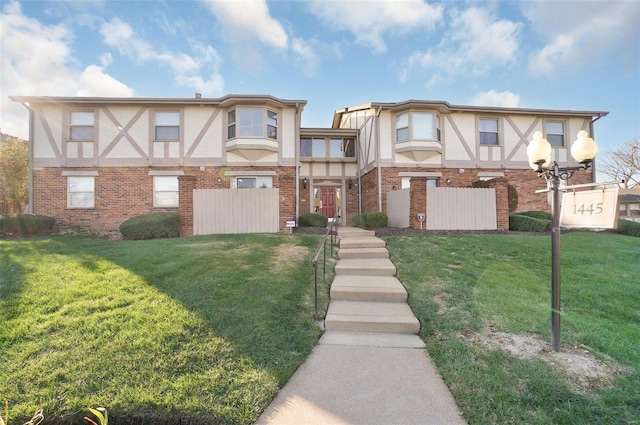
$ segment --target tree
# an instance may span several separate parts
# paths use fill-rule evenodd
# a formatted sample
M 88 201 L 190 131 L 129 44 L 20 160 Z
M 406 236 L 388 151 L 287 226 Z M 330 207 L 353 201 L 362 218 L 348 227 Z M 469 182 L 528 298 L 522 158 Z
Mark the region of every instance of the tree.
M 26 143 L 22 140 L 15 137 L 2 134 L 2 140 L 0 143 L 0 214 L 22 213 L 28 201 L 28 148 Z
M 625 189 L 637 186 L 640 182 L 640 140 L 635 138 L 606 153 L 605 157 L 599 164 L 599 172 L 608 176 L 618 181 L 625 180 L 621 187 Z

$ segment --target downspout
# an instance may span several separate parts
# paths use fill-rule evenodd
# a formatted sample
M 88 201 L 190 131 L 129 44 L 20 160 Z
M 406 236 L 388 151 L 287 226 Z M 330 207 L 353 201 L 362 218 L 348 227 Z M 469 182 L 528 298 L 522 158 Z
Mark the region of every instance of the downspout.
M 296 223 L 296 227 L 298 226 L 299 208 L 300 197 L 299 192 L 299 183 L 300 165 L 299 161 L 300 127 L 299 102 L 296 102 L 295 107 L 296 114 L 295 119 L 296 126 L 295 131 L 295 149 L 294 147 L 295 155 L 295 215 L 294 219 Z
M 28 152 L 28 190 L 29 196 L 27 213 L 33 214 L 33 174 L 34 152 L 33 134 L 34 132 L 34 119 L 33 112 L 29 106 L 24 102 L 20 102 L 29 112 L 29 129 Z
M 382 212 L 382 178 L 380 162 L 381 151 L 380 148 L 380 131 L 379 118 L 381 111 L 381 106 L 379 106 L 375 119 L 376 143 L 376 162 L 378 178 L 378 212 Z

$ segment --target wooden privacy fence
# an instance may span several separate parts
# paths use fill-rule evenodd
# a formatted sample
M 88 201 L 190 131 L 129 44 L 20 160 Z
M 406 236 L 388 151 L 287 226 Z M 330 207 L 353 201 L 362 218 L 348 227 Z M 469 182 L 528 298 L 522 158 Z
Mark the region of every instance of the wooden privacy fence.
M 426 226 L 427 230 L 497 230 L 496 191 L 492 188 L 451 188 L 427 187 Z
M 229 233 L 271 233 L 279 231 L 279 188 L 261 188 L 259 189 L 194 189 L 193 194 L 193 234 L 197 235 Z
M 388 223 L 389 227 L 405 228 L 410 226 L 410 188 L 395 191 L 387 192 L 387 209 Z

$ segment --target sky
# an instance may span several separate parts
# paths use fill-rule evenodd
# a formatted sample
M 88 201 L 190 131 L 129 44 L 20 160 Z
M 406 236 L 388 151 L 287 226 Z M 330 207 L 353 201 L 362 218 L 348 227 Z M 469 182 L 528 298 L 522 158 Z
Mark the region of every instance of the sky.
M 595 124 L 595 139 L 602 153 L 640 136 L 640 0 L 493 0 L 475 1 L 453 0 L 299 0 L 295 1 L 237 0 L 139 0 L 14 1 L 0 0 L 1 71 L 0 92 L 0 132 L 28 140 L 28 111 L 23 105 L 10 101 L 9 96 L 90 96 L 192 98 L 196 92 L 205 97 L 219 97 L 229 94 L 264 94 L 286 99 L 306 99 L 301 126 L 329 128 L 336 110 L 369 102 L 398 102 L 411 99 L 447 101 L 451 104 L 610 112 Z

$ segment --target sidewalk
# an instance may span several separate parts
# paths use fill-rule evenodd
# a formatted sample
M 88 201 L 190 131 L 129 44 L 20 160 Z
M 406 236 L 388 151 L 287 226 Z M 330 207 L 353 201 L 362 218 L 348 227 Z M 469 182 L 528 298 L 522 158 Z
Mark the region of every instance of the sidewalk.
M 466 424 L 452 396 L 427 355 L 422 341 L 417 335 L 419 324 L 406 304 L 406 292 L 389 268 L 388 251 L 385 258 L 381 250 L 385 243 L 369 232 L 352 228 L 339 228 L 340 242 L 339 259 L 331 291 L 331 300 L 325 323 L 325 333 L 306 361 L 301 365 L 256 423 L 256 425 L 310 425 L 441 424 L 445 425 Z

